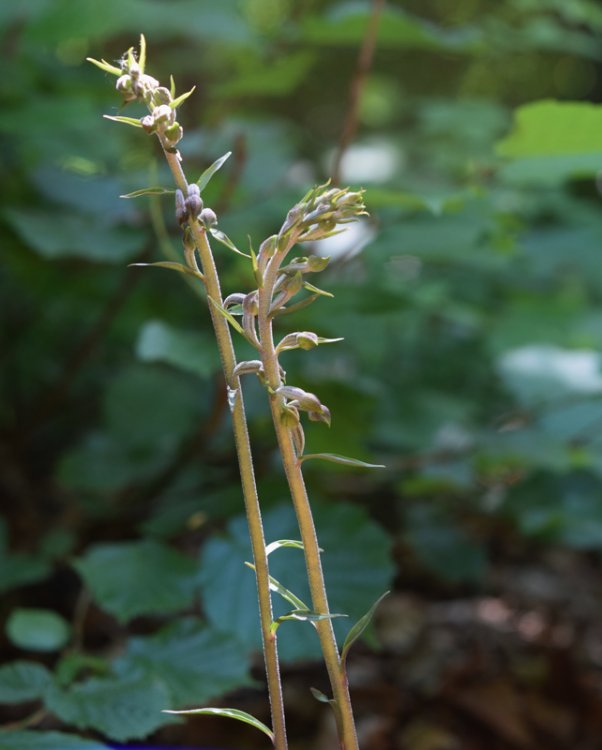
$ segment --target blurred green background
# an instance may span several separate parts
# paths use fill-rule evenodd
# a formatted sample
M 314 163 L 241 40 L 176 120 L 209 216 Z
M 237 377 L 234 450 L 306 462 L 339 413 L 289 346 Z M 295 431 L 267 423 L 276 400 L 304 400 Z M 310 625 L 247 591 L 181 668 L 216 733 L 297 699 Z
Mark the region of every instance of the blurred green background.
M 598 175 L 602 162 L 602 114 L 600 100 L 602 8 L 591 0 L 409 0 L 385 5 L 374 60 L 361 84 L 355 136 L 342 155 L 341 182 L 365 189 L 370 218 L 314 252 L 334 258 L 317 283 L 336 294 L 284 320 L 281 331 L 312 330 L 345 343 L 285 356 L 289 382 L 314 391 L 333 413 L 333 427 L 307 426 L 308 450 L 336 452 L 388 465 L 383 472 L 359 472 L 316 462 L 306 466 L 334 611 L 349 613 L 349 623 L 337 622 L 340 636 L 389 588 L 369 639 L 355 650 L 350 674 L 363 750 L 428 750 L 599 747 L 601 705 L 602 393 L 602 221 Z M 150 185 L 172 186 L 152 137 L 101 118 L 103 114 L 138 114 L 120 105 L 113 78 L 84 62 L 86 55 L 113 61 L 146 34 L 149 72 L 165 83 L 173 73 L 179 92 L 198 86 L 178 114 L 186 132 L 180 148 L 191 181 L 227 150 L 234 152 L 203 195 L 226 233 L 243 249 L 277 230 L 288 210 L 312 184 L 329 178 L 349 119 L 351 90 L 373 5 L 335 0 L 25 0 L 0 5 L 2 57 L 0 264 L 1 334 L 0 468 L 1 718 L 10 731 L 0 733 L 1 750 L 83 750 L 147 737 L 176 746 L 265 747 L 253 730 L 209 718 L 176 724 L 159 709 L 222 701 L 269 719 L 262 684 L 252 575 L 242 566 L 249 553 L 226 402 L 204 300 L 174 273 L 126 267 L 180 254 L 171 196 L 122 200 L 119 195 Z M 280 630 L 293 748 L 335 746 L 327 708 L 312 700 L 309 685 L 326 690 L 313 631 L 306 623 L 288 623 Z M 248 380 L 247 401 L 268 539 L 296 537 L 263 391 Z M 241 258 L 216 245 L 224 293 L 250 290 L 254 281 Z M 293 548 L 274 555 L 274 574 L 303 597 L 301 557 Z

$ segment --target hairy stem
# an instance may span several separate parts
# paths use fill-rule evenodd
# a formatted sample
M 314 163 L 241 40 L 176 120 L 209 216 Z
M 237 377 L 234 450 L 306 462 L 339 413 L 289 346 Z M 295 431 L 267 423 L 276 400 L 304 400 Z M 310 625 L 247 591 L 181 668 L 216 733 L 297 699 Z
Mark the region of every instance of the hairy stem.
M 282 419 L 283 398 L 274 392 L 283 384 L 273 338 L 271 317 L 269 313 L 273 289 L 281 259 L 277 254 L 271 261 L 266 273 L 263 286 L 259 291 L 258 326 L 264 372 L 270 393 L 270 405 L 281 456 L 301 534 L 312 601 L 313 610 L 326 615 L 330 613 L 314 520 L 301 468 L 297 457 L 291 432 Z M 333 693 L 341 750 L 358 750 L 358 745 L 352 708 L 346 676 L 341 668 L 341 663 L 331 619 L 327 618 L 315 622 Z
M 257 585 L 266 674 L 270 699 L 275 750 L 286 750 L 287 746 L 283 698 L 276 639 L 270 628 L 273 619 L 266 548 L 255 478 L 242 392 L 238 377 L 233 376 L 236 360 L 229 325 L 213 304 L 208 304 L 226 381 L 233 398 L 231 406 L 233 428 L 254 560 Z M 189 222 L 190 231 L 200 257 L 208 297 L 221 307 L 223 303 L 218 275 L 213 256 L 204 228 L 195 220 Z M 179 155 L 167 149 L 162 142 L 166 159 L 178 188 L 186 195 L 188 191 L 188 184 L 180 163 Z

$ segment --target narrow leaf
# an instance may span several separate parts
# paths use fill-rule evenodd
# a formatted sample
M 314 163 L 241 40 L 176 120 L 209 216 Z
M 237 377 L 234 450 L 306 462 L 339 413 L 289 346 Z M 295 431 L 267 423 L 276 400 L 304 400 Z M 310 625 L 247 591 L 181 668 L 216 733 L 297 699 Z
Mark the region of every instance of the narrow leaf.
M 146 40 L 144 34 L 140 34 L 139 57 L 138 61 L 141 73 L 144 73 L 146 62 Z
M 123 73 L 120 68 L 110 64 L 106 61 L 104 59 L 100 61 L 90 57 L 87 57 L 86 60 L 102 70 L 111 74 L 119 76 Z
M 214 238 L 219 242 L 237 254 L 250 259 L 251 256 L 239 250 L 229 238 L 225 233 L 215 227 L 211 227 L 209 231 Z
M 244 330 L 235 318 L 217 302 L 211 297 L 208 298 L 210 302 L 230 324 L 232 327 L 244 337 L 246 337 Z
M 172 109 L 175 109 L 183 102 L 193 93 L 197 86 L 193 86 L 189 91 L 179 96 L 171 101 L 169 105 Z
M 384 465 L 371 464 L 360 460 L 336 454 L 328 453 L 321 453 L 317 454 L 309 454 L 299 457 L 299 463 L 311 459 L 319 459 L 342 465 L 351 466 L 362 468 L 385 468 Z
M 218 159 L 209 167 L 203 172 L 197 181 L 201 193 L 216 172 L 220 169 L 230 156 L 232 152 L 229 151 Z
M 344 643 L 341 655 L 341 662 L 344 668 L 348 653 L 352 645 L 364 632 L 370 623 L 379 604 L 390 592 L 387 591 L 375 602 L 367 613 L 358 620 L 348 633 Z
M 274 541 L 267 546 L 265 551 L 267 556 L 268 555 L 280 548 L 291 548 L 304 549 L 302 541 L 285 539 L 283 540 Z
M 122 116 L 117 116 L 103 115 L 104 118 L 110 120 L 127 124 L 138 128 L 142 128 L 142 125 L 140 119 Z
M 173 99 L 175 96 L 176 88 L 175 81 L 172 74 L 171 76 L 170 74 L 170 92 Z
M 295 609 L 277 618 L 272 625 L 272 629 L 275 630 L 278 625 L 285 621 L 289 620 L 306 621 L 314 623 L 322 620 L 338 618 L 339 617 L 347 617 L 347 615 L 339 613 L 330 613 L 326 614 L 304 609 Z
M 152 187 L 144 188 L 119 196 L 122 198 L 128 199 L 140 197 L 146 195 L 153 195 L 174 194 L 176 191 L 158 186 Z
M 130 267 L 157 267 L 171 269 L 184 274 L 189 275 L 204 281 L 204 275 L 180 263 L 171 261 L 160 261 L 158 262 L 146 263 L 140 262 L 129 264 Z
M 269 576 L 270 589 L 279 594 L 295 608 L 295 610 L 310 611 L 309 607 L 293 593 L 282 585 L 281 583 L 271 576 Z M 255 566 L 249 562 L 245 562 L 245 565 L 255 571 Z
M 303 285 L 305 289 L 317 295 L 322 296 L 333 298 L 335 295 L 327 291 L 321 289 L 309 283 L 310 282 L 305 282 Z
M 278 316 L 285 315 L 298 311 L 307 307 L 318 299 L 319 299 L 321 295 L 315 294 L 313 295 L 293 304 L 286 307 L 281 308 L 274 313 L 274 316 Z
M 322 692 L 314 687 L 310 687 L 310 691 L 313 696 L 317 701 L 328 704 L 331 703 L 331 699 L 330 699 Z
M 252 726 L 266 734 L 273 743 L 274 736 L 271 730 L 263 723 L 251 715 L 243 711 L 236 709 L 207 707 L 207 708 L 180 710 L 164 710 L 164 713 L 183 715 L 212 715 L 236 719 Z

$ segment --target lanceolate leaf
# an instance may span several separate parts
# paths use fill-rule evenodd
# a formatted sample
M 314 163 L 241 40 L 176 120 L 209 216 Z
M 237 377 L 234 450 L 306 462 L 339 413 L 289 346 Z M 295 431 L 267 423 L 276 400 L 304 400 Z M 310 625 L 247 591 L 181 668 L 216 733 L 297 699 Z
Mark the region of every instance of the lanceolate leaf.
M 279 594 L 287 601 L 294 606 L 296 610 L 309 612 L 310 610 L 308 606 L 299 598 L 274 578 L 271 575 L 269 578 L 271 590 Z M 255 566 L 249 562 L 244 563 L 253 570 L 255 570 Z
M 284 539 L 284 540 L 275 541 L 267 545 L 266 550 L 266 555 L 268 555 L 280 548 L 292 548 L 303 549 L 303 544 L 301 541 Z
M 328 704 L 335 702 L 330 699 L 321 691 L 313 687 L 310 687 L 310 691 L 315 699 L 320 702 Z
M 303 285 L 305 289 L 317 295 L 331 298 L 335 295 L 327 291 L 321 289 L 313 285 L 306 281 Z
M 130 125 L 138 128 L 142 128 L 142 124 L 140 119 L 123 116 L 117 116 L 103 115 L 104 118 L 114 121 Z
M 143 267 L 155 267 L 164 268 L 177 271 L 177 272 L 192 276 L 201 280 L 205 278 L 203 274 L 197 272 L 185 265 L 174 261 L 160 261 L 158 262 L 146 263 L 140 262 L 129 264 L 130 266 Z
M 207 707 L 207 708 L 192 709 L 186 710 L 167 710 L 163 712 L 168 713 L 182 715 L 213 715 L 223 717 L 232 718 L 241 721 L 250 725 L 261 731 L 269 737 L 273 742 L 274 738 L 272 731 L 267 726 L 251 715 L 243 711 L 236 709 Z
M 389 593 L 388 590 L 377 600 L 366 614 L 358 620 L 348 633 L 344 643 L 341 655 L 341 661 L 344 667 L 350 648 L 363 633 L 369 625 L 379 604 Z
M 181 104 L 193 93 L 197 86 L 193 86 L 189 91 L 182 94 L 171 101 L 169 105 L 172 109 L 176 109 Z
M 218 303 L 211 297 L 208 298 L 210 302 L 218 311 L 232 326 L 235 330 L 243 336 L 246 337 L 244 329 L 242 327 L 234 317 Z
M 332 619 L 340 617 L 347 617 L 347 615 L 339 613 L 320 613 L 306 609 L 295 609 L 277 618 L 272 624 L 272 632 L 275 632 L 278 627 L 282 622 L 290 620 L 305 621 L 312 623 L 327 619 Z
M 209 167 L 203 172 L 197 181 L 201 193 L 216 172 L 220 169 L 230 156 L 232 152 L 229 151 L 218 159 Z
M 360 460 L 336 454 L 326 453 L 320 453 L 318 454 L 309 454 L 302 456 L 298 459 L 300 463 L 312 459 L 319 459 L 342 465 L 363 468 L 385 468 L 384 465 L 371 464 Z
M 140 197 L 146 195 L 155 195 L 174 194 L 176 191 L 159 186 L 154 187 L 142 188 L 132 192 L 120 196 L 121 198 L 128 199 Z
M 209 231 L 214 238 L 219 242 L 237 254 L 242 256 L 246 258 L 250 258 L 251 256 L 239 250 L 229 238 L 225 233 L 215 227 L 211 227 Z

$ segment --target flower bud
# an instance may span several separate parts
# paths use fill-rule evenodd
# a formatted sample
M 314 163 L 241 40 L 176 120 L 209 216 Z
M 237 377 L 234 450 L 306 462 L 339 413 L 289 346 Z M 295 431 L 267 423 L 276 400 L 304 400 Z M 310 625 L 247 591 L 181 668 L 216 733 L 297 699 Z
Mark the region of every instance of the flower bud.
M 176 219 L 179 225 L 181 226 L 187 221 L 188 215 L 186 206 L 183 194 L 181 190 L 177 189 L 175 195 L 176 215 Z
M 217 217 L 215 213 L 212 209 L 207 207 L 203 209 L 200 213 L 198 218 L 205 227 L 209 228 L 215 225 L 218 221 Z
M 141 124 L 143 129 L 150 134 L 156 131 L 156 125 L 153 116 L 149 114 L 145 116 L 141 119 Z
M 140 66 L 136 61 L 132 62 L 128 65 L 128 71 L 131 77 L 136 79 L 140 76 L 141 72 Z
M 131 77 L 127 74 L 123 74 L 117 79 L 116 84 L 116 88 L 124 97 L 128 101 L 136 97 L 132 90 L 132 82 Z
M 172 124 L 175 113 L 173 109 L 165 104 L 163 104 L 158 106 L 153 109 L 152 115 L 154 119 L 156 124 Z
M 172 100 L 171 92 L 165 87 L 160 86 L 154 89 L 153 96 L 153 103 L 157 106 L 164 105 L 168 105 Z
M 183 135 L 183 128 L 176 122 L 175 122 L 164 130 L 164 135 L 168 145 L 170 146 L 174 146 L 182 139 Z

